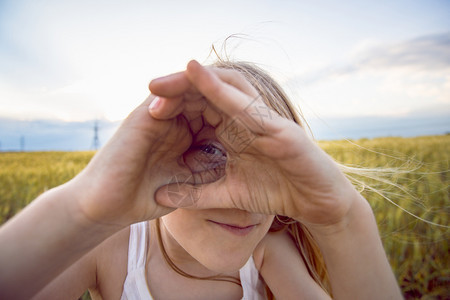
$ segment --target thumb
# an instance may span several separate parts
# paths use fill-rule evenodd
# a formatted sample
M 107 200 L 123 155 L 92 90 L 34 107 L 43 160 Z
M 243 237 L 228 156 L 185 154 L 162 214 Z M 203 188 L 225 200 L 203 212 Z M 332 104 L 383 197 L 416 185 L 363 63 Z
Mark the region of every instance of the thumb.
M 155 201 L 160 205 L 173 208 L 207 209 L 214 208 L 232 208 L 231 201 L 229 201 L 229 195 L 226 191 L 223 184 L 219 184 L 222 180 L 217 181 L 213 183 L 196 185 L 189 183 L 190 179 L 185 176 L 178 176 L 174 178 L 174 182 L 163 186 L 158 189 L 155 194 Z

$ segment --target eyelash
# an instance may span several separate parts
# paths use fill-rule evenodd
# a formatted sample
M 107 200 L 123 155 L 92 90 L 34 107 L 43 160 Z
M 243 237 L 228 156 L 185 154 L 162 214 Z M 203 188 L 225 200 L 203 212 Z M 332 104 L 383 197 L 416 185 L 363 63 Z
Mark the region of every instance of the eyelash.
M 192 172 L 192 174 L 196 183 L 206 183 L 215 181 L 225 175 L 225 168 L 227 161 L 227 152 L 221 144 L 215 141 L 203 140 L 191 146 L 191 149 L 185 154 L 184 158 L 185 162 Z
M 198 145 L 200 146 L 196 147 L 204 153 L 210 155 L 217 155 L 217 153 L 211 153 L 210 149 L 214 150 L 212 151 L 217 151 L 221 154 L 218 155 L 225 156 L 227 155 L 218 147 L 211 143 L 207 143 L 209 144 Z

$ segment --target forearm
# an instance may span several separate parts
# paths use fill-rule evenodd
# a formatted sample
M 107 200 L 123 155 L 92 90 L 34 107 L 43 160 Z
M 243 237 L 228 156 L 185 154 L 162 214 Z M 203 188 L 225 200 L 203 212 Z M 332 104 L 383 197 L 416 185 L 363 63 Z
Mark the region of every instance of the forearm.
M 401 299 L 402 297 L 381 242 L 373 213 L 367 201 L 358 194 L 355 198 L 345 221 L 336 225 L 318 228 L 310 228 L 323 254 L 329 274 L 334 299 Z
M 80 197 L 83 193 L 71 182 L 44 193 L 20 213 L 4 225 L 0 230 L 0 299 L 27 299 L 37 292 L 59 274 L 106 238 L 119 229 L 117 228 L 92 223 L 84 217 L 77 205 L 76 197 Z

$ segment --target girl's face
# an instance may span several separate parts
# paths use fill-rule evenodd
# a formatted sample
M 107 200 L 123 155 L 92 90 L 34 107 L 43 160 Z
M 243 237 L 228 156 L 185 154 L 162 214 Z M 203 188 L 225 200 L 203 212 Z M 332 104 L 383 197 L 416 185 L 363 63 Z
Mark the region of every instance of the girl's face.
M 250 213 L 239 209 L 210 209 L 200 210 L 178 209 L 162 218 L 162 225 L 177 244 L 194 259 L 210 270 L 223 273 L 237 271 L 244 265 L 252 254 L 257 245 L 267 233 L 272 223 L 274 216 Z M 191 148 L 185 153 L 184 158 L 186 164 L 195 175 L 196 181 L 200 180 L 204 183 L 214 181 L 225 174 L 226 154 L 224 147 L 218 141 L 212 127 L 204 127 L 195 137 Z

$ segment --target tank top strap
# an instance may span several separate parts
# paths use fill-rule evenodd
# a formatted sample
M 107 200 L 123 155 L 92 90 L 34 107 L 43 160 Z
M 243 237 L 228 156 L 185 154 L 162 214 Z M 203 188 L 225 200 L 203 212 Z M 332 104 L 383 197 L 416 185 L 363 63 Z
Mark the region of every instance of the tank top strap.
M 129 250 L 128 251 L 128 273 L 140 268 L 145 268 L 147 252 L 148 240 L 149 236 L 148 231 L 148 221 L 132 224 L 130 227 Z
M 240 278 L 243 290 L 243 300 L 256 300 L 267 299 L 266 291 L 265 289 L 265 285 L 253 260 L 253 256 L 251 256 L 245 265 L 241 268 L 239 272 L 240 274 Z

